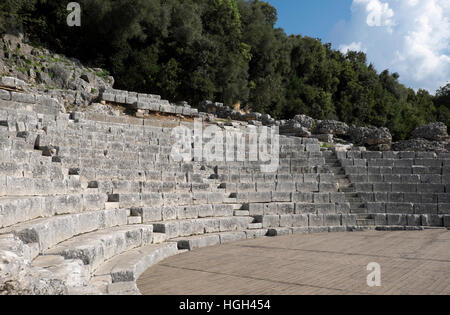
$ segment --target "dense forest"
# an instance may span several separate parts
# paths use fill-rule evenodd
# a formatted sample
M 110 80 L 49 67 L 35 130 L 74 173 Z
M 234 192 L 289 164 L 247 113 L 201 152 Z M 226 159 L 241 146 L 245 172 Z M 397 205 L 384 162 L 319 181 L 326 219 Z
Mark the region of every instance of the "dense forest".
M 317 39 L 301 35 L 289 36 L 276 26 L 277 10 L 264 1 L 226 0 L 77 0 L 82 7 L 81 27 L 68 27 L 66 21 L 68 13 L 66 2 L 55 0 L 2 0 L 0 4 L 0 33 L 12 27 L 21 27 L 33 42 L 69 56 L 78 58 L 87 65 L 105 68 L 116 78 L 116 88 L 159 94 L 172 101 L 186 100 L 194 105 L 207 99 L 231 105 L 239 103 L 259 112 L 268 113 L 277 118 L 289 118 L 297 114 L 305 114 L 318 119 L 337 119 L 350 124 L 384 126 L 388 127 L 396 140 L 407 138 L 416 126 L 439 120 L 450 125 L 450 83 L 432 95 L 424 90 L 415 91 L 399 83 L 399 74 L 386 70 L 378 73 L 362 52 L 350 52 L 343 54 Z

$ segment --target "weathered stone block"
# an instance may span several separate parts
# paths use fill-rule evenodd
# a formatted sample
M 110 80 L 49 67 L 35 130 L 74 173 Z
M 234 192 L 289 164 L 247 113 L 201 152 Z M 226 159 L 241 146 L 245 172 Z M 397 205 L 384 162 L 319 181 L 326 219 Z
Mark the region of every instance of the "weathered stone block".
M 217 204 L 213 206 L 213 210 L 214 216 L 219 217 L 223 217 L 232 216 L 233 214 L 233 206 L 224 204 L 223 205 L 219 204 Z
M 291 200 L 291 193 L 289 192 L 272 192 L 272 202 L 290 202 Z
M 414 208 L 413 204 L 409 203 L 387 203 L 386 206 L 386 212 L 388 213 L 407 214 L 413 214 L 414 212 Z
M 278 215 L 265 215 L 263 216 L 255 216 L 255 218 L 258 222 L 262 223 L 263 227 L 264 228 L 279 227 L 280 225 L 280 216 Z
M 443 203 L 438 205 L 438 214 L 450 214 L 450 204 L 448 203 Z
M 343 227 L 344 226 L 355 226 L 356 224 L 357 216 L 353 214 L 342 214 L 341 218 Z
M 293 192 L 292 195 L 292 202 L 299 203 L 312 203 L 313 201 L 313 193 L 295 192 Z
M 177 218 L 177 207 L 173 206 L 164 206 L 166 207 L 162 207 L 161 211 L 162 215 L 162 219 L 163 221 L 172 220 L 176 220 Z
M 341 215 L 339 214 L 325 214 L 324 217 L 324 225 L 327 226 L 341 226 Z
M 445 228 L 446 227 L 450 227 L 450 215 L 445 215 L 443 219 L 444 223 Z
M 386 213 L 386 204 L 382 202 L 369 202 L 365 205 L 367 205 L 367 209 L 368 213 Z
M 0 100 L 4 100 L 9 101 L 11 100 L 11 94 L 10 92 L 6 90 L 0 89 Z
M 421 215 L 407 215 L 407 225 L 410 226 L 420 226 L 421 224 Z
M 422 204 L 415 204 L 414 207 L 414 213 L 417 214 L 438 214 L 438 205 L 436 204 L 430 204 L 424 203 Z
M 442 227 L 444 223 L 443 220 L 443 216 L 441 215 L 427 214 L 425 215 L 421 215 L 421 222 L 422 226 L 423 226 Z
M 294 214 L 295 212 L 295 204 L 293 203 L 281 203 L 279 204 L 278 205 L 278 214 Z
M 325 203 L 323 204 L 315 204 L 315 208 L 317 213 L 320 214 L 335 214 L 336 212 L 336 205 L 331 203 Z
M 322 214 L 309 214 L 309 226 L 313 227 L 324 226 L 324 215 Z
M 195 249 L 213 246 L 220 244 L 220 239 L 219 235 L 202 235 L 204 236 L 200 236 L 178 241 L 178 248 L 181 249 L 193 250 Z
M 388 225 L 405 226 L 407 225 L 407 221 L 406 216 L 405 214 L 387 214 L 387 221 Z

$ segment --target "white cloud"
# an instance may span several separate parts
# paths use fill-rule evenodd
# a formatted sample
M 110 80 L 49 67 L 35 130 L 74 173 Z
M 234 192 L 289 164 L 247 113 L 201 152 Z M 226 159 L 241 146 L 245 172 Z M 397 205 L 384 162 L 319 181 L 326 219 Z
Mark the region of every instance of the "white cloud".
M 367 52 L 369 61 L 374 63 L 378 70 L 388 69 L 392 72 L 398 72 L 401 76 L 400 81 L 414 88 L 424 88 L 434 93 L 439 87 L 447 83 L 450 79 L 450 0 L 393 0 L 388 2 L 383 0 L 353 0 L 351 21 L 338 23 L 331 34 L 331 40 L 343 51 L 350 48 Z
M 343 44 L 339 46 L 339 50 L 344 54 L 345 54 L 349 51 L 361 51 L 366 52 L 367 50 L 362 47 L 362 43 L 360 42 L 353 42 L 347 45 L 345 44 Z
M 354 0 L 354 4 L 359 5 L 365 5 L 365 9 L 367 14 L 366 22 L 368 26 L 375 27 L 384 27 L 382 26 L 390 27 L 394 25 L 393 16 L 394 18 L 394 11 L 390 8 L 388 3 L 384 3 L 377 0 Z

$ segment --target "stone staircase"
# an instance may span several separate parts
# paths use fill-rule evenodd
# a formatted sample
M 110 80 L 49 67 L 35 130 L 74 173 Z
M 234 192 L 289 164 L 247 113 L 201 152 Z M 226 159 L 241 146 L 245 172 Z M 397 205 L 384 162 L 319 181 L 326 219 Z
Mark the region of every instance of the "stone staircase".
M 326 156 L 325 160 L 326 164 L 335 176 L 339 186 L 339 192 L 344 193 L 345 199 L 350 205 L 350 213 L 356 214 L 356 227 L 375 227 L 375 220 L 372 215 L 368 214 L 366 203 L 362 199 L 358 193 L 357 193 L 355 188 L 349 177 L 346 175 L 345 170 L 342 165 L 335 152 L 331 150 Z

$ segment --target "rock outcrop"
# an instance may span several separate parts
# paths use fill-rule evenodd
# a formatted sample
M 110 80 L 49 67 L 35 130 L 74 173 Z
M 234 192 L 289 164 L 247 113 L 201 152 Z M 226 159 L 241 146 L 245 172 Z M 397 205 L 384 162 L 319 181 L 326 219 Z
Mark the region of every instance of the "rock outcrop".
M 318 121 L 317 126 L 316 133 L 321 134 L 327 134 L 339 136 L 347 136 L 350 129 L 348 125 L 342 122 L 337 121 L 333 120 L 325 120 L 323 121 Z
M 351 127 L 348 134 L 351 140 L 355 145 L 360 146 L 364 146 L 373 151 L 387 151 L 391 149 L 392 143 L 392 136 L 387 128 L 379 128 L 371 126 L 369 127 Z
M 403 151 L 424 152 L 449 152 L 450 147 L 449 143 L 440 141 L 431 141 L 424 139 L 412 139 L 410 140 L 400 141 L 393 144 L 393 150 L 398 151 Z
M 50 94 L 54 97 L 59 99 L 65 106 L 85 106 L 89 105 L 97 99 L 101 92 L 112 87 L 114 83 L 114 79 L 104 69 L 84 67 L 77 59 L 72 58 L 68 58 L 62 55 L 52 53 L 48 50 L 43 48 L 37 48 L 29 45 L 21 34 L 6 34 L 0 41 L 0 76 L 14 77 L 26 82 L 37 92 Z
M 431 141 L 441 141 L 447 139 L 449 135 L 448 136 L 448 131 L 447 127 L 444 123 L 438 122 L 423 126 L 422 126 L 414 130 L 413 135 L 414 139 L 423 139 Z
M 0 235 L 0 295 L 61 295 L 67 293 L 67 288 L 63 281 L 51 277 L 51 273 L 45 270 L 31 266 L 29 248 L 18 239 L 12 235 Z

